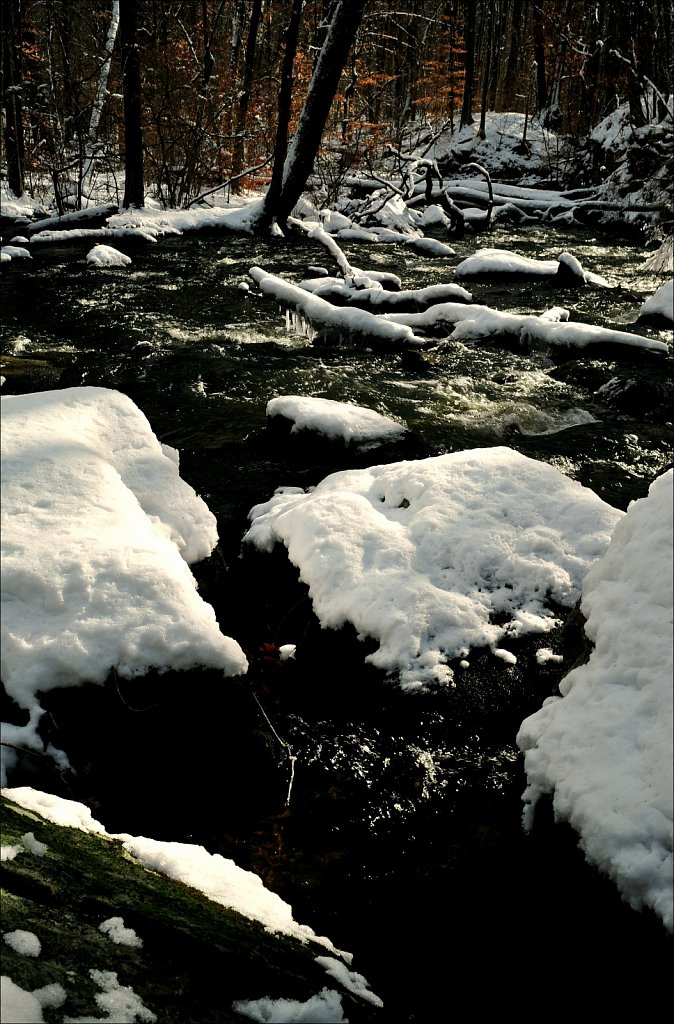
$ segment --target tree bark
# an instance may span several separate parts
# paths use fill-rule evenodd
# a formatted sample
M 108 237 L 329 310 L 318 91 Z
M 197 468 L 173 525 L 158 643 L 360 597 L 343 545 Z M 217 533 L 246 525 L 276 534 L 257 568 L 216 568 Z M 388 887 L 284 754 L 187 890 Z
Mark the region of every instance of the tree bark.
M 284 230 L 289 215 L 302 194 L 319 148 L 323 132 L 345 63 L 363 17 L 366 0 L 337 0 L 325 40 L 320 52 L 292 144 L 287 152 L 287 117 L 284 131 L 281 122 L 281 98 L 279 106 L 279 130 L 276 143 L 274 173 L 257 228 L 267 231 L 274 220 Z M 285 87 L 282 79 L 281 92 Z
M 141 208 L 144 204 L 143 137 L 142 128 L 140 62 L 137 35 L 137 0 L 120 0 L 120 21 L 119 30 L 121 44 L 123 79 L 124 132 L 125 154 L 124 158 L 125 174 L 124 207 L 135 206 Z

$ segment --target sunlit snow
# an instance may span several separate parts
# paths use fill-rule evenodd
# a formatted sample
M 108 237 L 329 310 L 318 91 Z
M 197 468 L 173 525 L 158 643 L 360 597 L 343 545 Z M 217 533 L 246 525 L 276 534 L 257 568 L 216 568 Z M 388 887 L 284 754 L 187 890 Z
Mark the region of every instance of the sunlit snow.
M 332 439 L 342 439 L 347 445 L 352 442 L 372 439 L 385 440 L 402 436 L 406 431 L 406 427 L 388 417 L 368 408 L 323 398 L 292 395 L 283 395 L 268 401 L 266 412 L 268 418 L 282 417 L 292 423 L 291 433 L 306 431 L 315 432 Z
M 588 566 L 607 548 L 613 527 L 623 514 L 554 468 L 501 446 L 333 474 L 305 495 L 288 488 L 253 508 L 246 541 L 267 552 L 281 542 L 307 584 L 316 614 L 324 627 L 337 628 L 352 622 L 361 637 L 376 638 L 380 647 L 366 659 L 387 672 L 397 674 L 404 688 L 418 688 L 430 682 L 449 682 L 453 674 L 446 661 L 465 656 L 469 648 L 487 646 L 509 661 L 506 641 L 528 632 L 548 632 L 557 621 L 545 603 L 548 598 L 565 607 L 575 604 Z

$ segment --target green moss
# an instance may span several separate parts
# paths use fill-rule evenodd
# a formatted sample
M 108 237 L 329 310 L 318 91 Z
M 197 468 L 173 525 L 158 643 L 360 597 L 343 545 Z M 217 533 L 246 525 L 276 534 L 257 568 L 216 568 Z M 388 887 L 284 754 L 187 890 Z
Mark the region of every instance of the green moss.
M 64 369 L 72 363 L 74 358 L 73 354 L 68 352 L 38 353 L 31 357 L 17 356 L 6 354 L 0 355 L 0 372 L 12 386 L 4 389 L 10 393 L 15 390 L 19 393 L 35 390 L 44 390 L 57 386 Z
M 130 986 L 163 1023 L 242 1021 L 230 1008 L 233 1000 L 267 996 L 305 1000 L 331 982 L 313 960 L 323 950 L 307 947 L 287 937 L 269 934 L 262 926 L 207 899 L 196 890 L 137 865 L 116 840 L 50 824 L 3 799 L 2 845 L 19 843 L 27 831 L 48 846 L 43 858 L 25 851 L 2 865 L 3 932 L 21 928 L 36 933 L 43 947 L 38 959 L 21 955 L 3 946 L 3 972 L 28 991 L 58 981 L 69 995 L 64 1008 L 44 1012 L 47 1020 L 61 1020 L 63 1015 L 101 1014 L 95 1003 L 96 988 L 88 975 L 91 968 L 116 972 L 120 984 Z M 117 915 L 143 939 L 142 949 L 115 944 L 98 930 L 101 921 Z M 372 1019 L 372 1008 L 343 995 L 345 1010 L 352 1021 Z

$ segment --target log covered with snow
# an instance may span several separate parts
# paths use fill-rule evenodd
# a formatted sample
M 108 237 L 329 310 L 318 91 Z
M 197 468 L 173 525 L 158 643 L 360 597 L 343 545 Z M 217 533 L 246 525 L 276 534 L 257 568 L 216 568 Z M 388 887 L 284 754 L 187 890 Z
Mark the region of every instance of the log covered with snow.
M 84 804 L 26 786 L 3 792 L 3 934 L 2 1020 L 7 1022 L 57 1020 L 153 1021 L 187 1019 L 213 1024 L 222 1020 L 251 1019 L 252 1012 L 286 1014 L 276 1019 L 345 1020 L 366 1024 L 378 1020 L 382 1003 L 364 977 L 351 968 L 352 956 L 295 919 L 292 907 L 264 885 L 260 877 L 227 858 L 192 843 L 151 840 L 142 836 L 110 834 Z

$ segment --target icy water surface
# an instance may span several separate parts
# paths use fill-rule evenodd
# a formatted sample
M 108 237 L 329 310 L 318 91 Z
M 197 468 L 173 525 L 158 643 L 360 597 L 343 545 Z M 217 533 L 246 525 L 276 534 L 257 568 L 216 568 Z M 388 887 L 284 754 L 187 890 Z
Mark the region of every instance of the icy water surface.
M 117 388 L 134 398 L 161 440 L 181 450 L 181 471 L 219 517 L 222 560 L 200 579 L 224 629 L 240 641 L 251 657 L 251 684 L 261 707 L 259 729 L 268 736 L 272 725 L 297 757 L 289 810 L 283 807 L 291 767 L 286 748 L 271 740 L 278 771 L 278 805 L 247 829 L 231 830 L 217 812 L 219 792 L 236 783 L 230 777 L 202 779 L 195 751 L 190 776 L 195 787 L 213 787 L 203 819 L 172 817 L 154 824 L 164 837 L 205 843 L 257 871 L 295 907 L 296 917 L 358 955 L 356 965 L 395 1012 L 387 1020 L 440 1020 L 450 996 L 497 1002 L 518 999 L 523 972 L 538 982 L 571 940 L 586 954 L 598 945 L 627 960 L 639 956 L 645 971 L 656 971 L 663 947 L 658 923 L 627 909 L 609 884 L 585 867 L 572 834 L 544 825 L 530 838 L 522 834 L 519 817 L 523 775 L 514 740 L 518 724 L 555 690 L 562 669 L 553 662 L 537 669 L 531 652 L 523 652 L 516 671 L 473 657 L 471 671 L 455 692 L 405 697 L 363 666 L 363 651 L 351 636 L 319 631 L 305 591 L 287 566 L 237 558 L 248 510 L 282 484 L 312 485 L 335 469 L 503 443 L 554 465 L 623 510 L 671 463 L 671 359 L 655 361 L 636 350 L 596 354 L 589 348 L 571 355 L 513 352 L 497 345 L 449 345 L 413 362 L 398 349 L 316 345 L 291 330 L 272 301 L 239 287 L 253 264 L 299 282 L 313 263 L 332 269 L 327 251 L 315 245 L 199 235 L 144 245 L 117 242 L 134 260 L 126 269 L 90 270 L 84 246 L 34 248 L 33 261 L 14 261 L 1 277 L 4 394 L 86 384 Z M 642 250 L 591 235 L 540 229 L 515 234 L 502 231 L 456 244 L 457 258 L 440 262 L 391 246 L 344 246 L 353 265 L 398 273 L 407 289 L 453 279 L 451 267 L 482 244 L 547 258 L 568 250 L 620 289 L 556 289 L 538 284 L 468 283 L 475 300 L 508 311 L 539 313 L 555 304 L 570 307 L 573 319 L 629 330 L 643 300 L 661 281 L 641 274 Z M 275 442 L 265 430 L 265 403 L 278 394 L 305 394 L 362 404 L 407 423 L 414 433 L 409 446 L 347 452 Z M 263 645 L 298 642 L 297 662 L 284 674 Z M 481 995 L 472 980 L 476 964 L 497 989 Z M 121 792 L 115 825 L 134 831 L 122 814 L 132 795 Z M 667 340 L 672 334 L 641 327 L 638 332 Z

